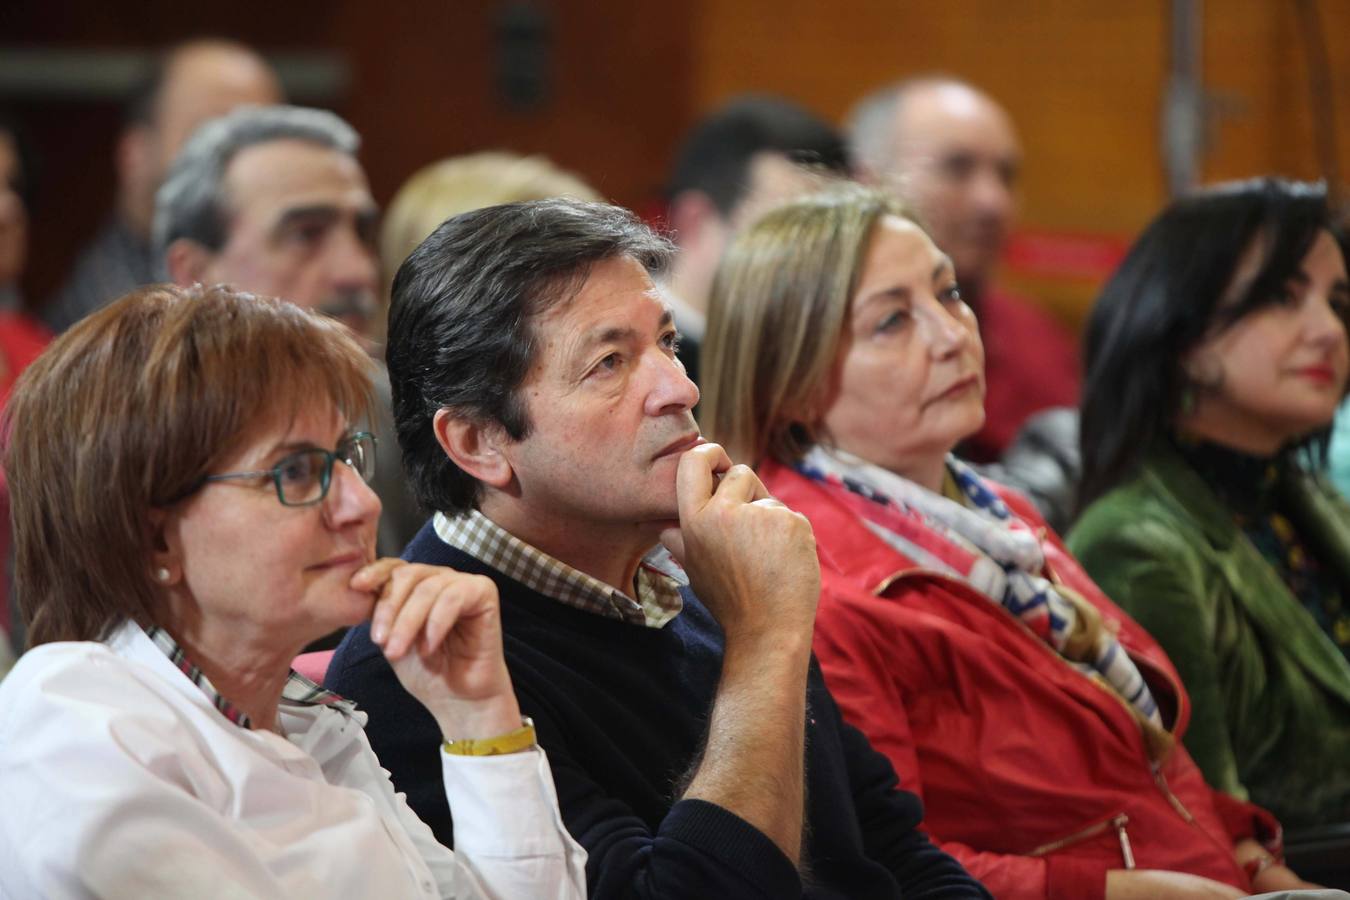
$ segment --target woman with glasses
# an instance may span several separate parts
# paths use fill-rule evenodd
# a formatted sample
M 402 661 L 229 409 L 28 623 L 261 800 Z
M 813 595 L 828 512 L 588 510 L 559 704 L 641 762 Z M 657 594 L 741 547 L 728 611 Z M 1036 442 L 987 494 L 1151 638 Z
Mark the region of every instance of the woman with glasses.
M 738 462 L 753 463 L 769 492 L 812 522 L 821 564 L 822 589 L 813 644 L 831 691 L 845 714 L 893 764 L 904 787 L 922 796 L 929 835 L 1002 899 L 1240 897 L 1250 891 L 1303 887 L 1296 875 L 1278 863 L 1278 827 L 1268 813 L 1212 790 L 1176 738 L 1184 733 L 1190 706 L 1170 661 L 1155 641 L 1098 589 L 1025 499 L 977 475 L 951 453 L 984 419 L 983 346 L 976 319 L 960 295 L 951 262 L 906 210 L 876 192 L 850 188 L 798 200 L 768 213 L 738 236 L 721 262 L 711 296 L 701 425 Z
M 1225 184 L 1176 201 L 1145 229 L 1095 303 L 1086 334 L 1087 375 L 1082 409 L 1083 515 L 1069 541 L 1095 579 L 1165 644 L 1196 703 L 1186 744 L 1213 785 L 1271 808 L 1291 828 L 1350 823 L 1350 507 L 1313 473 L 1324 461 L 1329 430 L 1350 378 L 1346 322 L 1350 309 L 1350 284 L 1323 186 L 1270 179 Z
M 31 647 L 0 688 L 0 895 L 19 897 L 583 897 L 585 856 L 561 825 L 548 765 L 520 713 L 504 663 L 496 591 L 489 580 L 373 556 L 379 501 L 367 485 L 376 450 L 372 436 L 352 429 L 369 405 L 368 357 L 341 326 L 284 303 L 225 290 L 153 286 L 124 297 L 62 335 L 23 376 L 11 402 L 5 463 L 13 494 L 17 582 Z M 392 787 L 364 738 L 362 712 L 290 671 L 289 662 L 311 639 L 367 619 L 406 689 L 421 700 L 442 726 L 444 787 L 456 818 L 455 851 L 440 846 Z

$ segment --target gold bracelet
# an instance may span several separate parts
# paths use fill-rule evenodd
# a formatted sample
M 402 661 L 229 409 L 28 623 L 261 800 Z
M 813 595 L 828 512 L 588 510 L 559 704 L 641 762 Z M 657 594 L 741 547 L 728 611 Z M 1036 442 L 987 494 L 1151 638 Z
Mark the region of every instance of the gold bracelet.
M 532 720 L 528 717 L 522 716 L 522 727 L 501 735 L 485 738 L 469 738 L 444 742 L 443 747 L 447 754 L 462 756 L 490 756 L 517 753 L 535 746 L 537 742 L 535 729 Z

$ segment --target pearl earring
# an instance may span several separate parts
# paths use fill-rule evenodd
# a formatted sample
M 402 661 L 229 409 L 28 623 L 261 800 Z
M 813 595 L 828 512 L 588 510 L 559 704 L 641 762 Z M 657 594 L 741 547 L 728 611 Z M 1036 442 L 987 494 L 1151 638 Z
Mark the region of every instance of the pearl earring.
M 167 583 L 171 576 L 170 570 L 166 567 L 161 566 L 156 568 L 154 572 L 154 575 L 157 580 L 162 583 Z

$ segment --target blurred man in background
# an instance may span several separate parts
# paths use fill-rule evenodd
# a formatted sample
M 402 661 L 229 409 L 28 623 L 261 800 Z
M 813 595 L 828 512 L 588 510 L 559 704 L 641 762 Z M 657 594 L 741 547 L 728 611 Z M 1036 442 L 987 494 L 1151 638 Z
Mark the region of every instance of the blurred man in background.
M 824 177 L 849 174 L 846 141 L 832 126 L 805 109 L 785 99 L 763 94 L 737 98 L 695 125 L 679 149 L 667 187 L 668 221 L 678 252 L 664 287 L 682 337 L 680 356 L 692 381 L 698 382 L 698 352 L 705 328 L 708 296 L 718 262 L 734 234 L 772 206 L 819 187 Z
M 151 246 L 151 226 L 156 192 L 180 147 L 199 124 L 244 104 L 272 104 L 282 100 L 281 86 L 274 72 L 256 52 L 240 44 L 213 38 L 177 44 L 160 56 L 133 93 L 126 107 L 124 128 L 117 143 L 115 165 L 117 188 L 115 211 L 91 242 L 81 251 L 64 286 L 42 311 L 43 319 L 58 332 L 136 286 L 159 279 L 158 260 Z

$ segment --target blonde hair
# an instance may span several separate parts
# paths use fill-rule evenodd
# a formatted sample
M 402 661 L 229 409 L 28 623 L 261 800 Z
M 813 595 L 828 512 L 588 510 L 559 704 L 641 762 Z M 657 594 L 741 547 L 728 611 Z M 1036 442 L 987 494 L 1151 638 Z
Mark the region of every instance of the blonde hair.
M 381 259 L 385 272 L 390 279 L 410 253 L 445 220 L 463 212 L 511 202 L 566 197 L 594 202 L 601 199 L 598 193 L 579 177 L 561 169 L 543 156 L 522 157 L 511 153 L 493 151 L 444 159 L 423 168 L 408 179 L 395 195 L 385 215 L 380 242 Z
M 756 465 L 768 455 L 785 464 L 795 463 L 819 438 L 819 420 L 827 400 L 852 301 L 875 224 L 887 214 L 915 222 L 914 216 L 891 195 L 854 185 L 845 185 L 787 203 L 765 215 L 736 237 L 725 253 L 715 277 L 710 300 L 708 330 L 702 349 L 703 384 L 700 423 L 707 437 L 722 444 L 735 461 Z
M 162 591 L 149 574 L 153 542 L 148 513 L 186 497 L 270 416 L 293 414 L 316 403 L 331 402 L 349 422 L 365 417 L 370 407 L 370 358 L 342 324 L 287 303 L 218 287 L 152 285 L 136 289 L 62 333 L 19 378 L 5 414 L 4 467 L 10 486 L 15 553 L 15 582 L 31 646 L 51 641 L 97 640 L 123 618 L 149 625 L 157 621 Z

